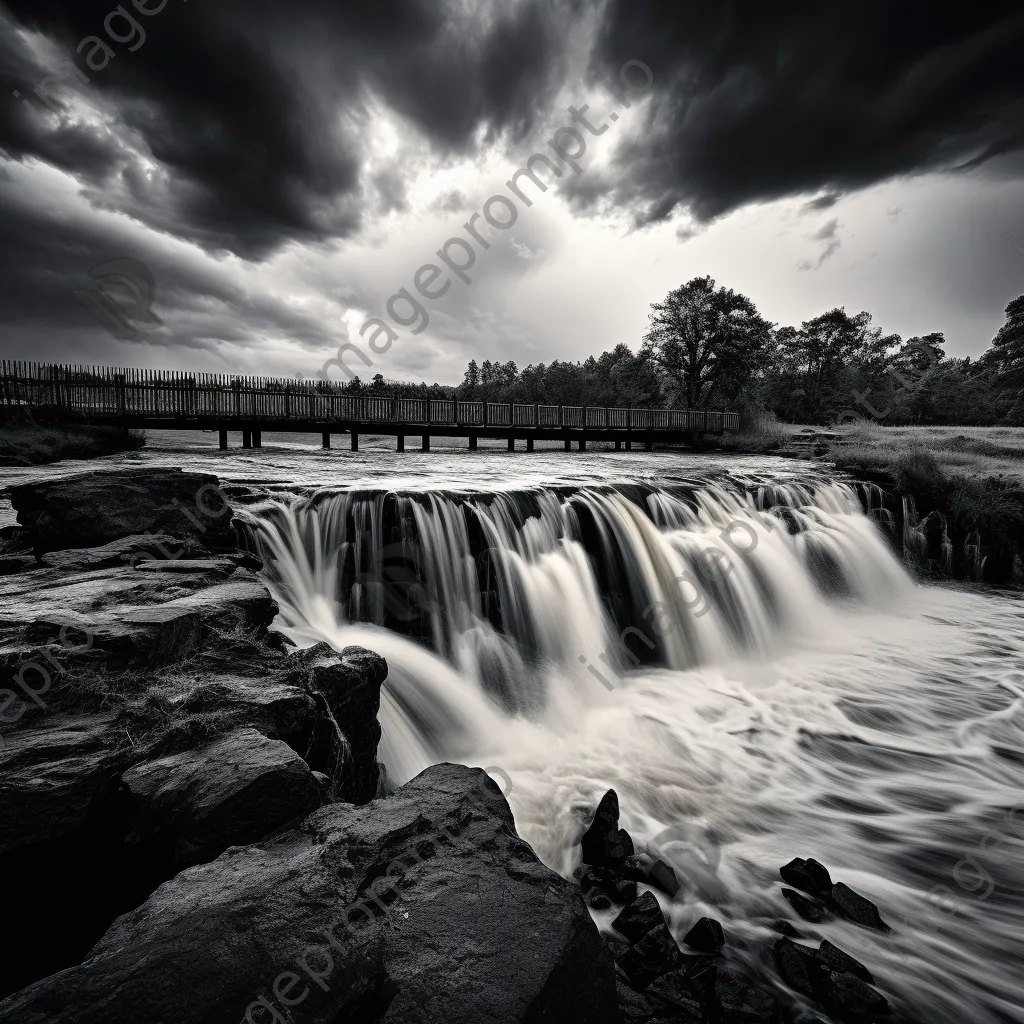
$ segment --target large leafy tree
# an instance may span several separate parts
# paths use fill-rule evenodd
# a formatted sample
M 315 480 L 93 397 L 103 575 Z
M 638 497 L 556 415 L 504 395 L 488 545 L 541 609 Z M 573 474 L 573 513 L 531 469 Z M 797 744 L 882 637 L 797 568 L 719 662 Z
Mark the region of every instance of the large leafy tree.
M 1019 388 L 1024 386 L 1024 294 L 1009 302 L 1005 309 L 1006 321 L 994 339 L 991 347 L 983 357 L 987 367 L 994 371 L 1001 385 Z
M 772 327 L 760 315 L 751 299 L 730 289 L 716 286 L 712 277 L 698 277 L 671 291 L 663 302 L 652 304 L 651 325 L 644 339 L 644 352 L 660 367 L 688 407 L 698 407 L 716 399 L 735 397 L 763 366 L 772 340 Z

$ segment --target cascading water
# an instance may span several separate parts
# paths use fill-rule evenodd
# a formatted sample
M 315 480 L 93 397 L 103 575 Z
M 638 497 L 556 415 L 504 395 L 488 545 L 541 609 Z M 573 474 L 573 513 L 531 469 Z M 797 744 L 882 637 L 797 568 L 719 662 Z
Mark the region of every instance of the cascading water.
M 1020 933 L 1024 882 L 1008 904 L 970 902 L 939 920 L 924 897 L 931 885 L 946 884 L 964 854 L 998 826 L 1020 848 L 1003 819 L 1021 779 L 1020 762 L 991 752 L 1020 747 L 1024 692 L 1007 674 L 1024 644 L 1006 639 L 1000 657 L 987 656 L 994 637 L 1021 637 L 1020 604 L 984 605 L 985 596 L 915 586 L 850 485 L 818 482 L 538 488 L 508 493 L 350 491 L 252 508 L 247 522 L 281 612 L 277 626 L 301 647 L 323 639 L 338 648 L 357 643 L 385 656 L 390 674 L 382 695 L 380 756 L 392 782 L 402 783 L 433 762 L 449 760 L 504 769 L 518 830 L 551 867 L 570 873 L 582 821 L 608 787 L 618 789 L 625 828 L 677 869 L 685 888 L 665 910 L 678 938 L 704 912 L 723 919 L 735 950 L 762 948 L 787 906 L 779 897 L 776 868 L 794 855 L 815 856 L 882 907 L 897 928 L 884 944 L 841 922 L 826 926 L 839 944 L 871 965 L 882 986 L 904 998 L 904 1011 L 932 1021 L 1013 1021 L 1013 982 L 1000 965 Z

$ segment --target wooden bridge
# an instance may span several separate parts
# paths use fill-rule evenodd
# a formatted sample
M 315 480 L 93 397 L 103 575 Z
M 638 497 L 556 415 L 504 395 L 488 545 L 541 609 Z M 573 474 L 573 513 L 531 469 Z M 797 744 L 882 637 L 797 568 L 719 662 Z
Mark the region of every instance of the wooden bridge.
M 412 399 L 352 394 L 330 381 L 47 364 L 1 360 L 0 367 L 3 406 L 46 411 L 49 416 L 81 423 L 139 428 L 218 430 L 222 450 L 228 446 L 228 430 L 242 431 L 242 447 L 260 447 L 263 431 L 321 433 L 323 447 L 330 448 L 332 434 L 349 433 L 352 450 L 358 450 L 359 434 L 394 435 L 402 452 L 406 435 L 422 437 L 422 450 L 429 450 L 431 436 L 468 437 L 471 450 L 480 438 L 506 438 L 511 451 L 521 439 L 532 452 L 535 440 L 563 440 L 567 451 L 574 440 L 582 451 L 588 441 L 614 441 L 616 449 L 638 443 L 650 450 L 655 440 L 665 443 L 687 442 L 696 434 L 739 430 L 739 413 L 705 409 L 656 409 Z

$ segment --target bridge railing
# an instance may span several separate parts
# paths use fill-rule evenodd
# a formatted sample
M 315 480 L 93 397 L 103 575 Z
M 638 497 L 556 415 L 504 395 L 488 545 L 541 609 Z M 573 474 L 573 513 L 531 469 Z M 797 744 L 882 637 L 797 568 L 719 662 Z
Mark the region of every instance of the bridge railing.
M 740 429 L 738 413 L 701 409 L 679 410 L 585 406 L 493 403 L 474 401 L 412 399 L 346 394 L 330 381 L 61 365 L 0 360 L 0 402 L 6 406 L 48 407 L 85 417 L 166 420 L 215 420 L 224 424 L 275 421 L 430 424 L 442 426 L 715 431 Z

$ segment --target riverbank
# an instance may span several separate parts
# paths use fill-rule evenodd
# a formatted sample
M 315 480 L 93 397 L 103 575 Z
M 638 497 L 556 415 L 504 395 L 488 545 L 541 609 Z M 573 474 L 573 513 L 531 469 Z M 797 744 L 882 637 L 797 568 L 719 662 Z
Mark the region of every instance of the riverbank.
M 7 424 L 0 425 L 0 466 L 22 466 L 41 465 L 69 459 L 81 460 L 141 449 L 146 443 L 144 432 L 105 426 L 39 426 L 33 423 Z

